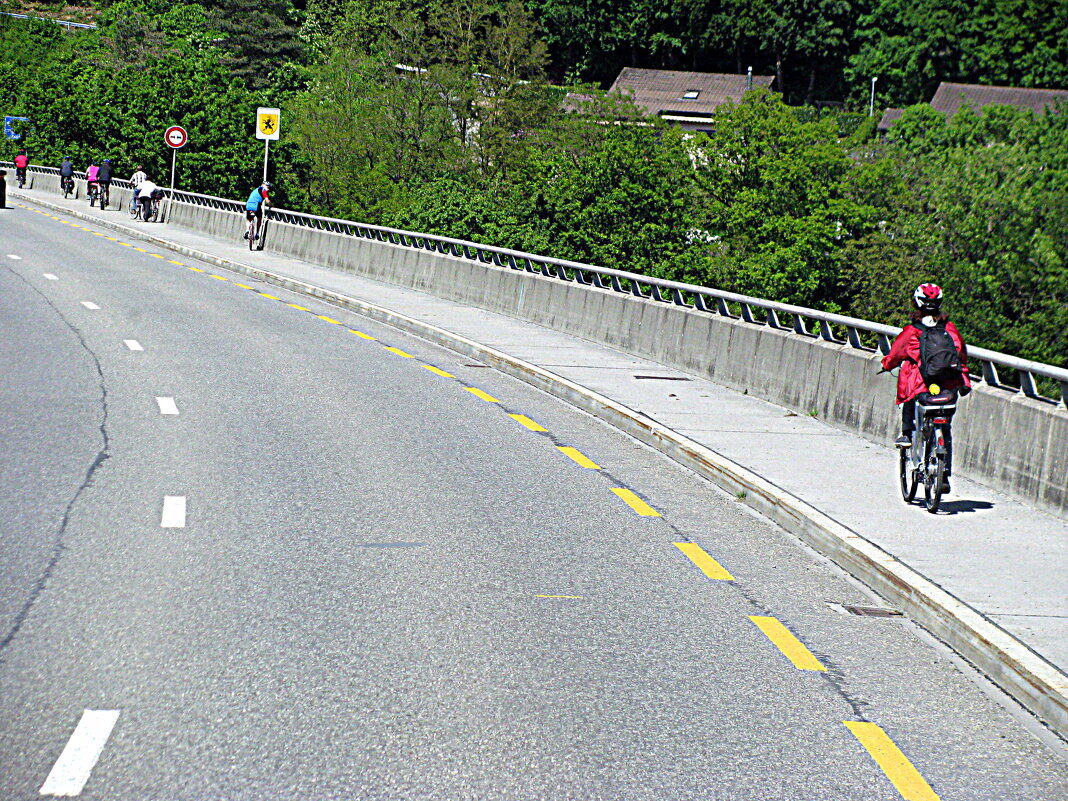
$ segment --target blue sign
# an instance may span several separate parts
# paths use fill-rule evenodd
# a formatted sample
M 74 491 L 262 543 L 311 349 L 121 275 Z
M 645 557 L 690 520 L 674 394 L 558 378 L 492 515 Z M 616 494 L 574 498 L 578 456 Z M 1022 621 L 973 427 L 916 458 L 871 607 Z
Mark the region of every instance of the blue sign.
M 11 124 L 14 121 L 24 121 L 28 122 L 29 118 L 9 116 L 5 116 L 4 131 L 5 136 L 9 139 L 20 139 L 21 135 L 17 133 L 12 129 Z

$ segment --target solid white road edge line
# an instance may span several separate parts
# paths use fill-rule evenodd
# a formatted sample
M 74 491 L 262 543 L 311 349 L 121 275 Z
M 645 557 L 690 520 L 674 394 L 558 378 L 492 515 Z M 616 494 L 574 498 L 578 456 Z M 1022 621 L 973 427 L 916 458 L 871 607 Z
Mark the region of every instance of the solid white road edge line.
M 55 275 L 50 273 L 44 273 L 43 276 L 48 280 L 56 281 L 59 278 Z
M 161 520 L 161 528 L 184 528 L 186 515 L 186 496 L 165 496 Z
M 89 301 L 82 301 L 81 304 L 86 308 L 92 310 L 98 310 L 101 308 L 96 304 Z
M 130 339 L 126 339 L 128 340 L 123 340 L 125 345 L 132 351 L 144 351 L 143 347 L 140 345 L 138 341 Z
M 14 254 L 8 254 L 8 258 L 10 259 L 17 260 L 21 260 L 22 257 Z
M 162 415 L 178 415 L 179 412 L 173 397 L 157 397 L 156 399 L 159 406 L 161 416 Z
M 39 791 L 40 795 L 63 796 L 76 796 L 80 794 L 90 775 L 101 753 L 120 714 L 120 710 L 84 710 L 78 725 Z

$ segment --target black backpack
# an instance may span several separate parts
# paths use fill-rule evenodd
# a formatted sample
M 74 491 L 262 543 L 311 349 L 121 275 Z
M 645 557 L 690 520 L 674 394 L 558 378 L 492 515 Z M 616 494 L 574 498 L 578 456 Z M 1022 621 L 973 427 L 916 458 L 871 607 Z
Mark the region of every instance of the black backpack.
M 953 339 L 947 330 L 944 321 L 932 327 L 915 324 L 919 332 L 920 361 L 919 366 L 922 377 L 928 383 L 960 378 L 962 374 L 962 366 L 959 353 Z

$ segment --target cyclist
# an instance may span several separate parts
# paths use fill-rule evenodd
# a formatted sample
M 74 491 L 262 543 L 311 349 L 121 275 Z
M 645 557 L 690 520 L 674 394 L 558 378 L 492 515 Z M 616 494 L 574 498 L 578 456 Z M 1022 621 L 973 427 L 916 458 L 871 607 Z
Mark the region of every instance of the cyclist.
M 73 183 L 74 167 L 70 157 L 64 157 L 60 167 L 60 189 L 65 193 L 73 189 Z
M 95 195 L 99 190 L 99 186 L 97 182 L 99 170 L 99 166 L 92 160 L 86 171 L 87 191 L 90 198 L 90 205 L 95 204 Z
M 20 149 L 19 154 L 15 157 L 14 161 L 16 169 L 16 175 L 20 189 L 25 184 L 26 178 L 26 173 L 28 165 L 28 157 L 24 149 Z
M 139 187 L 142 182 L 148 179 L 148 177 L 144 170 L 143 166 L 138 165 L 135 171 L 131 176 L 129 180 L 132 187 L 132 193 L 130 210 L 132 214 L 135 211 L 139 192 Z
M 249 222 L 255 218 L 256 222 L 256 229 L 257 233 L 255 238 L 259 240 L 259 234 L 262 225 L 263 207 L 265 205 L 269 208 L 271 204 L 268 198 L 270 183 L 265 181 L 260 185 L 253 189 L 246 204 L 246 218 Z M 247 240 L 250 234 L 246 231 L 243 238 Z
M 112 178 L 112 163 L 110 159 L 105 159 L 99 167 L 97 179 L 99 188 L 101 192 L 101 208 L 105 208 L 110 198 L 110 185 Z
M 142 218 L 146 222 L 151 220 L 153 198 L 157 193 L 162 194 L 162 192 L 157 185 L 146 176 L 140 183 L 138 187 L 137 197 L 137 201 L 141 204 Z
M 960 371 L 958 375 L 947 375 L 938 382 L 942 391 L 958 391 L 963 395 L 970 393 L 971 385 L 966 359 L 967 355 L 966 345 L 957 329 L 941 309 L 944 293 L 940 287 L 932 283 L 923 283 L 914 290 L 912 307 L 909 314 L 910 322 L 895 339 L 889 352 L 881 361 L 885 371 L 901 366 L 898 377 L 896 403 L 902 406 L 902 432 L 894 444 L 899 448 L 910 447 L 912 434 L 915 428 L 915 399 L 929 390 L 921 371 L 921 336 L 929 332 L 936 334 L 939 328 L 949 335 L 959 357 Z M 947 428 L 947 455 L 943 491 L 948 492 L 952 461 L 952 445 L 950 433 Z

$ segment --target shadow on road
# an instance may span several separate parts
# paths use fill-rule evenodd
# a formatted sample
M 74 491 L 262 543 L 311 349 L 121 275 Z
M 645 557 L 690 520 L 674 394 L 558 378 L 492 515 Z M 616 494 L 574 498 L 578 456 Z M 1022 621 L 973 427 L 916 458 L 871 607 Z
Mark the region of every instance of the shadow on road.
M 953 501 L 943 501 L 940 508 L 944 513 L 951 514 L 968 513 L 972 512 L 989 510 L 994 508 L 994 504 L 988 501 L 974 500 L 957 500 Z

